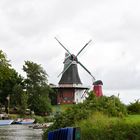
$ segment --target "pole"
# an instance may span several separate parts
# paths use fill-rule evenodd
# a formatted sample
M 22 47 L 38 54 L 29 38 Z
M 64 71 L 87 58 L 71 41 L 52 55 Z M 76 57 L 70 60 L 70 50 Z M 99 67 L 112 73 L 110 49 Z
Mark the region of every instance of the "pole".
M 7 111 L 8 117 L 9 115 L 9 111 L 10 99 L 10 95 L 8 95 L 7 98 L 8 104 Z

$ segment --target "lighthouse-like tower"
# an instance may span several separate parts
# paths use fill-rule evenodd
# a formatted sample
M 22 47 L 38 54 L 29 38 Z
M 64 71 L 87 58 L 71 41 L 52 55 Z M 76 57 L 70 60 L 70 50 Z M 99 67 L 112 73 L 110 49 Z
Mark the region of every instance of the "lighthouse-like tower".
M 96 81 L 93 83 L 93 91 L 97 97 L 103 96 L 102 88 L 103 82 L 100 80 Z

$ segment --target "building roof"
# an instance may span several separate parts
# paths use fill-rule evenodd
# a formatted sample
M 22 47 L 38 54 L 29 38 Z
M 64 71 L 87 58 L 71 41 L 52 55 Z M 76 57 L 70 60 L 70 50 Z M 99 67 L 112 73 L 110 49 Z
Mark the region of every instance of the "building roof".
M 89 89 L 89 87 L 81 86 L 68 85 L 61 85 L 59 86 L 53 87 L 51 88 L 58 89 L 73 89 L 71 88 L 76 89 Z
M 100 80 L 98 80 L 94 82 L 93 85 L 103 85 L 103 82 Z

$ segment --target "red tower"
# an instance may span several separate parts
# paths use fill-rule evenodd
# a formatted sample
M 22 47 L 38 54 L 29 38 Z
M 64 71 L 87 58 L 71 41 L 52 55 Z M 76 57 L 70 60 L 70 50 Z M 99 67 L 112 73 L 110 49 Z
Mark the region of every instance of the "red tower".
M 100 80 L 98 80 L 94 82 L 93 85 L 93 91 L 97 97 L 103 96 L 102 88 L 103 82 Z

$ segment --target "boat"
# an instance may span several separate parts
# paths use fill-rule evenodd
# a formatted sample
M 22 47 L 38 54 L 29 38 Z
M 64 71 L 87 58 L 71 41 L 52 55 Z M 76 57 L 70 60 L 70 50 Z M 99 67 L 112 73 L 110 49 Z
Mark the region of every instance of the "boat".
M 0 120 L 0 126 L 6 125 L 10 125 L 14 120 L 10 120 L 6 119 L 8 120 Z
M 14 122 L 17 124 L 33 124 L 35 120 L 35 119 L 26 118 L 26 119 L 19 118 Z
M 51 121 L 50 123 L 38 124 L 33 125 L 32 128 L 35 129 L 43 129 L 47 128 L 53 124 Z

